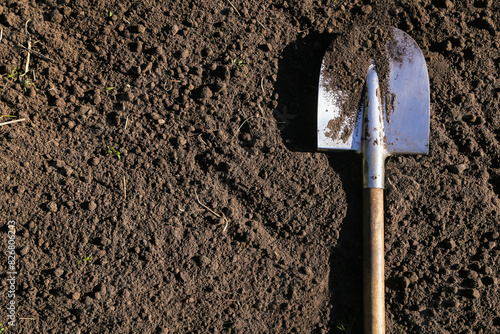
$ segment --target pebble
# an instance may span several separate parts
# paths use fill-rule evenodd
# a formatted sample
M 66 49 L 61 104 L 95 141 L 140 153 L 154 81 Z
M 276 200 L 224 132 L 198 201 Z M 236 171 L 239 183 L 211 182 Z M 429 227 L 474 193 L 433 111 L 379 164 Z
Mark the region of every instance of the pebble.
M 111 240 L 105 237 L 100 237 L 96 239 L 96 243 L 103 246 L 107 246 L 107 245 L 111 244 Z
M 477 22 L 476 24 L 478 28 L 488 30 L 495 30 L 496 27 L 494 21 L 489 17 L 483 17 L 485 18 L 481 18 L 476 21 Z
M 452 239 L 448 239 L 443 242 L 443 247 L 446 249 L 454 249 L 456 246 L 456 244 L 454 240 Z
M 146 30 L 145 26 L 141 24 L 137 25 L 131 27 L 131 32 L 136 33 L 143 34 Z
M 189 54 L 189 51 L 186 49 L 184 49 L 180 54 L 180 60 L 184 60 L 188 58 Z
M 50 211 L 55 212 L 58 210 L 58 207 L 56 203 L 54 202 L 49 202 L 47 205 L 47 207 Z
M 61 168 L 65 166 L 65 162 L 63 160 L 57 159 L 53 162 L 57 168 Z
M 129 47 L 130 51 L 135 52 L 141 52 L 143 50 L 143 46 L 142 42 L 138 41 L 139 42 L 134 42 L 129 44 Z
M 497 231 L 492 231 L 494 232 L 489 232 L 485 233 L 484 237 L 491 241 L 492 241 L 499 238 L 500 237 L 500 233 Z
M 57 98 L 55 102 L 55 105 L 59 107 L 64 107 L 66 104 L 64 99 L 62 98 Z
M 457 164 L 449 167 L 450 172 L 454 174 L 460 174 L 466 170 L 467 168 L 466 164 Z
M 201 267 L 207 267 L 211 262 L 211 261 L 207 256 L 203 255 L 195 258 L 195 262 Z
M 60 268 L 56 268 L 54 271 L 54 275 L 58 277 L 60 277 L 64 274 L 64 270 Z
M 80 292 L 74 292 L 71 296 L 72 299 L 75 300 L 79 300 L 81 296 Z
M 95 94 L 93 97 L 92 102 L 95 106 L 95 104 L 99 104 L 102 100 L 99 94 Z
M 179 31 L 179 26 L 176 24 L 175 24 L 171 27 L 171 31 L 172 35 L 174 35 L 178 33 Z
M 35 89 L 31 87 L 32 88 L 28 88 L 26 92 L 26 95 L 31 98 L 34 98 L 36 95 L 36 89 Z
M 184 146 L 187 142 L 187 141 L 184 137 L 180 136 L 177 139 L 178 146 Z
M 100 161 L 100 158 L 98 157 L 92 157 L 94 158 L 90 159 L 90 164 L 94 166 L 95 166 L 99 165 Z
M 463 295 L 467 298 L 474 299 L 478 299 L 480 296 L 480 294 L 478 290 L 476 289 L 467 289 L 463 290 Z
M 199 96 L 200 98 L 205 99 L 211 98 L 213 95 L 213 94 L 211 90 L 208 86 L 204 86 L 201 90 Z
M 26 188 L 22 185 L 16 187 L 15 186 L 14 191 L 19 194 L 23 194 L 24 193 Z
M 88 208 L 90 211 L 94 211 L 97 207 L 97 205 L 94 201 L 90 201 L 88 204 Z
M 20 255 L 24 256 L 25 255 L 29 252 L 29 248 L 30 249 L 28 245 L 24 246 L 22 249 L 21 247 L 20 254 Z
M 362 5 L 361 12 L 365 15 L 370 14 L 372 11 L 372 7 L 369 5 L 364 5 L 363 7 Z

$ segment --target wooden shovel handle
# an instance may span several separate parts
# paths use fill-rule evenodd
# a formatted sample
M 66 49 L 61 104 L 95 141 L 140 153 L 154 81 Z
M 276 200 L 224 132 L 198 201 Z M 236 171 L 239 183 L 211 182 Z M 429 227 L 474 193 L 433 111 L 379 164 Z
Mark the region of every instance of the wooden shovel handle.
M 364 334 L 381 334 L 385 333 L 385 290 L 384 267 L 384 212 L 383 189 L 377 188 L 365 188 L 363 191 L 363 267 L 364 275 L 363 279 L 364 297 Z

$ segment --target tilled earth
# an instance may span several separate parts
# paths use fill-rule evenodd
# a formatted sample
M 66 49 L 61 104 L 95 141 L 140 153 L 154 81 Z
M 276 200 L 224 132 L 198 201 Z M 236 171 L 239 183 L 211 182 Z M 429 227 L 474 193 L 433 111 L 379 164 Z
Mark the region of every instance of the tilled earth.
M 421 0 L 417 1 L 275 0 L 121 1 L 7 0 L 0 3 L 0 106 L 1 122 L 25 120 L 0 127 L 1 286 L 2 292 L 0 318 L 6 333 L 354 333 L 362 332 L 361 158 L 355 154 L 316 152 L 316 96 L 321 59 L 335 35 L 354 26 L 370 24 L 399 27 L 414 38 L 426 56 L 431 86 L 430 155 L 389 158 L 386 166 L 386 299 L 387 333 L 500 333 L 500 198 L 500 4 L 492 0 Z M 8 221 L 16 221 L 15 298 L 8 296 Z M 7 325 L 10 301 L 15 300 L 16 327 Z

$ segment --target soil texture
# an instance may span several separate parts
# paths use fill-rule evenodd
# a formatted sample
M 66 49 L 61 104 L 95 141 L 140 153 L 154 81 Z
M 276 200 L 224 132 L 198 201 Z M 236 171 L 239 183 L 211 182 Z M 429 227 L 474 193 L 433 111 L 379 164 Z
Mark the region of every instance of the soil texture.
M 353 26 L 393 26 L 406 32 L 418 43 L 427 61 L 431 88 L 430 155 L 394 157 L 387 159 L 385 201 L 386 293 L 387 333 L 500 333 L 500 112 L 500 3 L 490 0 L 347 1 L 343 0 L 215 0 L 183 1 L 7 0 L 0 2 L 0 122 L 20 121 L 0 126 L 0 206 L 1 214 L 0 319 L 6 333 L 362 333 L 361 157 L 354 153 L 325 153 L 316 151 L 316 106 L 321 61 L 332 40 Z M 10 236 L 15 235 L 15 262 L 8 263 Z M 11 301 L 15 304 L 15 326 L 8 325 Z

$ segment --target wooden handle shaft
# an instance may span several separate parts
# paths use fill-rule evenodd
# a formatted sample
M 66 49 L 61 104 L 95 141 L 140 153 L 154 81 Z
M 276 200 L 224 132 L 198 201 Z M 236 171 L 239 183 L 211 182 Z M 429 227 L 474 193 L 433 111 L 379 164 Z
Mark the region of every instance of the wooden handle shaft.
M 375 188 L 365 188 L 363 194 L 363 249 L 364 283 L 364 334 L 381 334 L 385 333 L 385 290 L 384 267 L 384 212 L 383 189 Z

